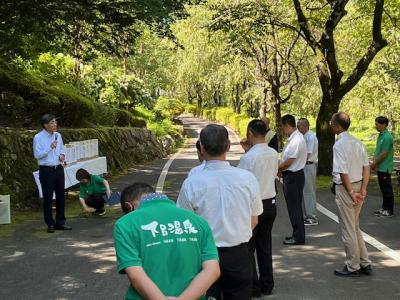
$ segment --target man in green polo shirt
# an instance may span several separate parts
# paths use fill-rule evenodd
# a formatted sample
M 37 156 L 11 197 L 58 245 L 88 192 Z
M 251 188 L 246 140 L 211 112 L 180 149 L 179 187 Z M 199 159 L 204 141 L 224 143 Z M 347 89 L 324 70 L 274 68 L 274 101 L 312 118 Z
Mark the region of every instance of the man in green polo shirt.
M 371 168 L 377 171 L 379 185 L 382 193 L 383 199 L 382 208 L 376 211 L 375 210 L 375 215 L 383 217 L 389 217 L 393 216 L 394 202 L 394 197 L 392 185 L 391 180 L 391 174 L 393 170 L 393 157 L 394 153 L 393 144 L 393 138 L 391 134 L 387 129 L 389 122 L 388 117 L 380 116 L 375 119 L 375 126 L 379 134 L 377 140 L 376 148 L 373 163 L 371 164 Z
M 114 235 L 118 272 L 122 274 L 126 273 L 131 284 L 126 294 L 126 299 L 194 299 L 205 299 L 204 295 L 208 288 L 218 279 L 220 272 L 217 251 L 210 227 L 206 221 L 192 212 L 176 207 L 175 203 L 162 194 L 156 193 L 152 187 L 143 183 L 136 183 L 124 189 L 121 195 L 121 206 L 126 214 L 115 223 Z

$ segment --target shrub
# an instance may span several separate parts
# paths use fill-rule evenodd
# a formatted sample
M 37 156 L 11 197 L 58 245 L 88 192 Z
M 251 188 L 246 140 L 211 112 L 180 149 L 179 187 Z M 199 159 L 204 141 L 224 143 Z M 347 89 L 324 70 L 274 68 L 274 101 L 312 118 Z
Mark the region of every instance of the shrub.
M 245 137 L 247 132 L 248 123 L 254 119 L 243 115 L 240 115 L 241 118 L 239 122 L 239 126 L 238 128 L 234 128 L 239 132 L 240 137 Z
M 225 108 L 218 108 L 216 112 L 216 118 L 215 118 L 217 122 L 220 122 L 225 124 L 229 124 L 229 120 L 230 116 L 234 115 L 234 111 L 230 108 L 223 107 Z
M 57 111 L 57 114 L 61 116 L 61 119 L 63 126 L 76 127 L 80 127 L 87 121 L 93 120 L 94 112 L 94 103 L 92 100 L 77 93 L 76 89 L 66 84 L 60 84 L 49 87 L 49 91 L 51 91 L 56 95 L 57 95 L 60 102 L 60 106 Z
M 230 108 L 224 107 L 220 108 L 204 109 L 202 116 L 210 121 L 217 121 L 230 126 L 238 132 L 241 137 L 246 137 L 248 123 L 254 119 L 242 114 L 237 114 Z
M 190 113 L 194 115 L 198 115 L 197 106 L 192 104 L 186 104 L 184 108 L 186 110 L 184 110 L 186 113 Z
M 124 110 L 116 109 L 116 123 L 115 125 L 122 127 L 146 127 L 146 122 L 143 120 L 138 119 L 133 116 L 134 115 L 129 112 Z
M 210 109 L 203 109 L 202 113 L 202 117 L 208 119 L 208 120 L 212 120 L 212 110 Z
M 93 114 L 94 124 L 110 127 L 114 126 L 117 118 L 117 110 L 99 103 L 94 103 L 94 112 Z
M 148 129 L 152 132 L 158 137 L 162 137 L 168 135 L 175 135 L 179 133 L 178 126 L 174 125 L 173 125 L 172 121 L 168 119 L 165 119 L 160 122 L 149 122 L 147 126 Z
M 163 118 L 173 119 L 177 117 L 184 112 L 184 106 L 182 102 L 180 100 L 173 98 L 165 97 L 163 96 L 158 98 L 157 102 L 154 108 L 155 112 L 157 113 Z

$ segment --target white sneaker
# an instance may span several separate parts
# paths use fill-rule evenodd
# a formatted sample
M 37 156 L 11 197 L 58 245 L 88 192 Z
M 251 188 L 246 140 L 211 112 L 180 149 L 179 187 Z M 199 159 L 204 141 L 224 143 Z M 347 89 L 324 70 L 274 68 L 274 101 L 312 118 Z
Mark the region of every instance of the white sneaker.
M 306 218 L 304 221 L 304 225 L 307 226 L 314 226 L 319 224 L 317 220 L 315 219 L 310 218 Z
M 383 210 L 380 215 L 380 217 L 393 217 L 394 215 L 395 214 L 391 213 L 387 210 Z
M 381 208 L 381 209 L 374 211 L 374 213 L 376 216 L 380 216 L 384 210 Z

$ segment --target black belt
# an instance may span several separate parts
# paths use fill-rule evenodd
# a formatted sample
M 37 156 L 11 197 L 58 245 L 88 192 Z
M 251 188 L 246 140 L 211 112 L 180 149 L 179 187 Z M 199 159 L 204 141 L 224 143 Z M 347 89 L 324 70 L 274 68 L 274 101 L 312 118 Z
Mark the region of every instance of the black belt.
M 275 197 L 264 199 L 261 200 L 263 201 L 271 201 L 276 200 L 276 195 Z
M 56 169 L 62 165 L 60 164 L 53 166 L 39 166 L 39 169 Z
M 350 183 L 353 184 L 362 182 L 362 180 L 358 180 L 360 181 L 352 182 Z M 343 183 L 338 183 L 340 184 L 337 183 L 333 183 L 336 185 L 343 185 Z
M 315 163 L 311 161 L 307 161 L 306 164 L 306 165 L 310 165 Z

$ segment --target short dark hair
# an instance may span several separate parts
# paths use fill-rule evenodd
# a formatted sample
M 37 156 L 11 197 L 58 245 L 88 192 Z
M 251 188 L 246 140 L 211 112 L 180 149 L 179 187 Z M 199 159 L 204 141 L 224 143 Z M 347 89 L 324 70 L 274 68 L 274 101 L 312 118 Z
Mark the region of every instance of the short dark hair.
M 76 174 L 76 178 L 79 182 L 80 181 L 84 179 L 86 179 L 90 180 L 91 176 L 91 174 L 86 170 L 82 168 L 81 168 L 77 170 Z
M 266 123 L 261 120 L 257 119 L 250 121 L 248 125 L 247 130 L 251 131 L 255 136 L 265 137 L 266 133 L 267 135 L 267 130 Z
M 389 123 L 389 119 L 387 117 L 383 116 L 379 116 L 375 119 L 375 123 L 376 122 L 380 124 L 385 124 L 387 127 Z
M 347 113 L 343 112 L 337 112 L 339 113 L 335 113 L 332 118 L 333 118 L 334 123 L 335 123 L 341 127 L 346 131 L 347 131 L 350 126 L 351 122 L 350 117 Z
M 153 187 L 148 184 L 139 182 L 131 184 L 122 191 L 120 200 L 122 211 L 123 209 L 124 213 L 129 213 L 129 211 L 125 205 L 123 205 L 127 202 L 131 202 L 137 200 L 141 195 L 145 194 L 154 193 L 155 191 Z
M 200 140 L 198 139 L 196 143 L 196 149 L 200 152 L 201 151 Z
M 53 119 L 57 119 L 56 118 L 53 114 L 44 114 L 41 118 L 41 125 L 44 126 L 44 125 L 50 123 Z
M 294 116 L 289 114 L 287 114 L 282 117 L 282 125 L 288 125 L 294 128 L 296 128 L 296 121 Z
M 200 135 L 200 140 L 201 144 L 204 148 L 207 153 L 212 156 L 217 156 L 225 153 L 227 149 L 229 142 L 229 137 L 227 129 L 224 126 L 215 124 L 210 124 L 201 130 Z

